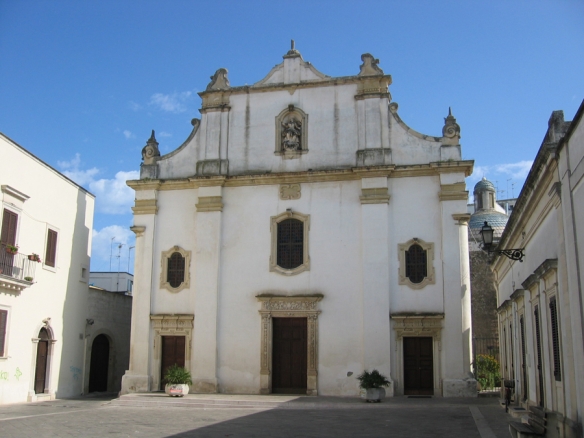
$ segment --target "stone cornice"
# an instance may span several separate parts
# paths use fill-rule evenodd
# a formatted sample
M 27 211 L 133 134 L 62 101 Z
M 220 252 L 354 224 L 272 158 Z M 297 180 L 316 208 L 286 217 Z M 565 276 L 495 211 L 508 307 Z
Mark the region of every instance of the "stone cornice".
M 439 197 L 440 201 L 459 200 L 463 200 L 467 201 L 469 192 L 465 190 L 467 185 L 463 182 L 458 183 L 450 184 L 444 184 L 440 186 L 441 189 L 439 193 Z
M 194 189 L 201 187 L 221 186 L 228 187 L 306 183 L 353 180 L 382 176 L 393 178 L 429 176 L 434 176 L 444 173 L 464 173 L 467 177 L 472 172 L 474 161 L 470 160 L 443 162 L 437 162 L 426 164 L 397 166 L 393 165 L 381 166 L 356 167 L 348 169 L 341 169 L 278 173 L 267 173 L 248 175 L 222 176 L 206 176 L 175 179 L 157 180 L 133 180 L 127 181 L 127 185 L 136 191 L 143 190 L 173 190 Z
M 198 199 L 198 203 L 195 205 L 197 212 L 205 212 L 222 211 L 223 209 L 222 196 L 200 196 Z
M 147 199 L 143 200 L 135 200 L 135 206 L 132 208 L 134 215 L 149 214 L 156 214 L 158 210 L 157 203 L 156 199 Z

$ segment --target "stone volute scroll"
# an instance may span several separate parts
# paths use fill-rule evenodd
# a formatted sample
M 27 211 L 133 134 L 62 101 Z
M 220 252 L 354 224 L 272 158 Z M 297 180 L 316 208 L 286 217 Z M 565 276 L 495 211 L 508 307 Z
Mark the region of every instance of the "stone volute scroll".
M 297 158 L 301 155 L 308 152 L 307 143 L 307 135 L 308 115 L 291 103 L 287 109 L 283 110 L 276 118 L 276 147 L 275 154 L 280 155 L 284 158 Z
M 448 116 L 444 119 L 445 123 L 442 131 L 443 135 L 442 142 L 443 145 L 459 145 L 460 135 L 460 126 L 456 122 L 456 120 L 453 115 L 450 107 Z
M 384 74 L 383 70 L 378 66 L 379 62 L 379 59 L 375 59 L 371 54 L 366 53 L 361 56 L 363 63 L 360 67 L 360 71 L 358 76 L 363 76 L 382 75 Z
M 221 90 L 230 88 L 230 84 L 227 76 L 228 70 L 224 68 L 219 68 L 214 75 L 210 77 L 211 81 L 206 87 L 206 91 Z
M 160 153 L 158 147 L 159 143 L 156 140 L 155 136 L 155 132 L 156 131 L 152 130 L 151 137 L 147 141 L 145 146 L 142 150 L 142 158 L 144 162 L 143 165 L 150 165 L 155 164 L 158 157 L 160 157 Z

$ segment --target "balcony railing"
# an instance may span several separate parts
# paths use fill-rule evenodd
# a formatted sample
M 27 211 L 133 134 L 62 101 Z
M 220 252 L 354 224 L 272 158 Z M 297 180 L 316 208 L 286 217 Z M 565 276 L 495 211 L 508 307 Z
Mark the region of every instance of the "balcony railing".
M 20 254 L 21 253 L 14 254 L 7 252 L 6 246 L 4 244 L 0 244 L 0 276 L 6 276 L 14 279 L 32 282 L 34 278 L 36 265 L 36 261 L 29 260 L 28 255 Z

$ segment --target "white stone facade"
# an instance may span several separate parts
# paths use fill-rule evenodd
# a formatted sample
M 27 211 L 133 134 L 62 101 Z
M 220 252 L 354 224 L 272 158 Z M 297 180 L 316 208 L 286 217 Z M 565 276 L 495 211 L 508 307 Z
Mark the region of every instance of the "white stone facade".
M 563 111 L 552 112 L 547 132 L 500 242 L 500 249 L 524 248 L 525 257 L 522 263 L 499 256 L 492 265 L 498 296 L 499 331 L 501 342 L 503 378 L 515 381 L 514 403 L 524 407 L 541 406 L 548 413 L 547 436 L 572 437 L 582 436 L 584 404 L 584 298 L 582 290 L 582 273 L 584 269 L 584 142 L 584 101 L 572 122 L 564 122 Z
M 0 133 L 0 217 L 3 226 L 0 265 L 0 347 L 0 404 L 41 400 L 80 395 L 83 390 L 83 351 L 87 304 L 91 233 L 93 222 L 94 196 L 46 164 L 4 135 Z M 18 253 L 7 258 L 5 249 L 7 241 L 13 241 L 18 248 Z M 50 249 L 49 234 L 55 236 L 55 249 Z M 43 366 L 37 359 L 39 348 L 47 349 L 41 356 Z M 33 253 L 40 255 L 41 262 L 29 260 Z
M 372 55 L 364 54 L 359 75 L 335 78 L 321 74 L 292 48 L 266 78 L 252 86 L 230 87 L 225 68 L 218 71 L 202 96 L 202 120 L 193 119 L 194 130 L 181 147 L 161 157 L 153 134 L 144 150 L 140 180 L 127 182 L 136 192 L 133 231 L 137 234 L 130 367 L 123 380 L 122 393 L 158 390 L 161 377 L 161 340 L 166 336 L 185 336 L 184 363 L 193 375 L 192 392 L 271 393 L 274 375 L 273 326 L 275 318 L 306 318 L 306 393 L 313 395 L 359 395 L 357 374 L 375 367 L 392 381 L 388 394 L 404 394 L 404 338 L 430 338 L 430 391 L 437 396 L 476 396 L 476 383 L 472 378 L 470 365 L 471 324 L 465 177 L 472 173 L 473 162 L 461 160 L 458 125 L 452 115 L 447 116 L 442 136 L 433 137 L 417 133 L 402 122 L 388 92 L 391 76 L 385 75 Z M 278 265 L 277 224 L 288 218 L 297 220 L 303 229 L 301 263 L 293 268 Z M 400 276 L 400 245 L 418 242 L 424 249 L 428 266 L 426 278 L 415 287 Z M 176 252 L 186 261 L 184 281 L 177 287 L 165 284 L 170 256 Z

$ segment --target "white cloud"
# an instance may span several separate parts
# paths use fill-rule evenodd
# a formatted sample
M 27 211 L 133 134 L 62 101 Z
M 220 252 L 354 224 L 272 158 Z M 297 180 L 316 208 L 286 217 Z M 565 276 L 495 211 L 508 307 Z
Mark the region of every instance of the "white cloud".
M 158 133 L 157 136 L 162 137 L 172 137 L 172 134 L 164 131 L 162 131 Z
M 123 133 L 126 139 L 135 138 L 135 136 L 132 132 L 128 130 L 124 130 Z
M 139 179 L 139 171 L 118 171 L 113 179 L 102 178 L 97 180 L 96 177 L 100 171 L 96 168 L 85 170 L 79 168 L 81 163 L 80 154 L 76 154 L 72 160 L 68 161 L 58 161 L 58 165 L 63 169 L 63 174 L 79 184 L 89 189 L 89 191 L 96 195 L 96 211 L 100 213 L 111 214 L 126 214 L 131 212 L 130 208 L 134 200 L 134 191 L 126 185 L 126 180 Z
M 533 161 L 528 161 L 527 160 L 514 163 L 504 164 L 500 164 L 495 166 L 495 172 L 509 175 L 515 179 L 525 179 L 527 176 L 533 164 Z
M 179 113 L 186 111 L 187 109 L 186 103 L 193 93 L 190 91 L 186 91 L 184 92 L 175 92 L 171 94 L 156 93 L 151 96 L 149 104 L 153 105 L 164 111 L 168 112 Z
M 129 108 L 134 111 L 138 111 L 142 109 L 142 106 L 136 102 L 130 101 L 128 104 Z
M 505 163 L 486 166 L 475 166 L 473 173 L 467 180 L 467 186 L 471 193 L 475 184 L 484 177 L 490 181 L 496 186 L 498 191 L 497 196 L 500 199 L 510 198 L 518 195 L 532 166 L 533 161 L 524 160 L 514 163 Z
M 129 248 L 135 245 L 135 237 L 128 227 L 117 225 L 111 225 L 98 230 L 92 230 L 92 236 L 91 271 L 110 271 L 110 260 L 112 271 L 117 271 L 119 265 L 121 271 L 128 271 L 128 255 L 133 261 L 133 251 L 129 253 Z M 130 269 L 132 272 L 132 265 Z

